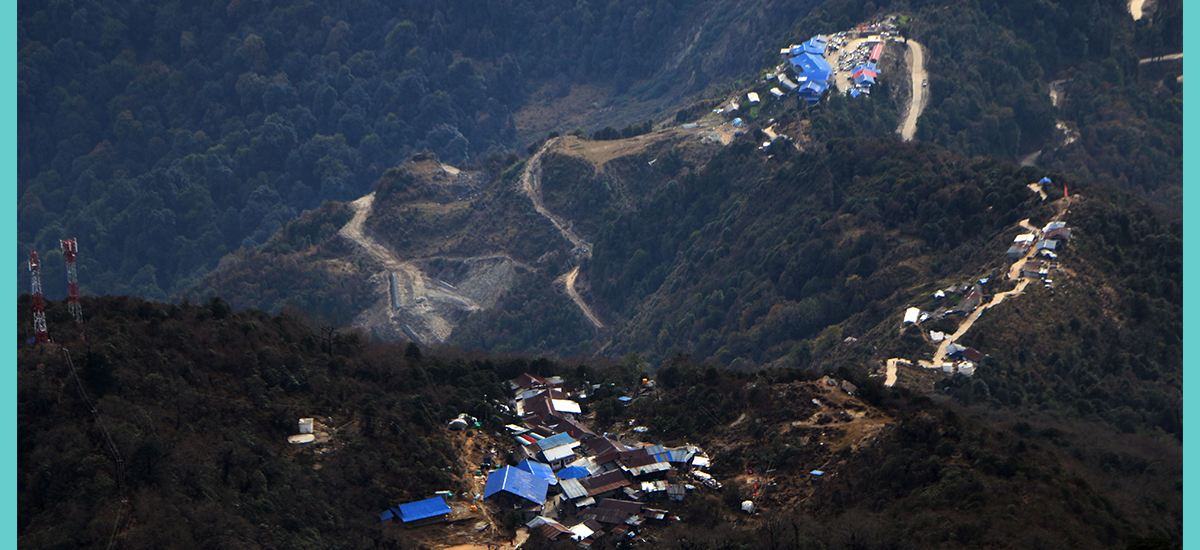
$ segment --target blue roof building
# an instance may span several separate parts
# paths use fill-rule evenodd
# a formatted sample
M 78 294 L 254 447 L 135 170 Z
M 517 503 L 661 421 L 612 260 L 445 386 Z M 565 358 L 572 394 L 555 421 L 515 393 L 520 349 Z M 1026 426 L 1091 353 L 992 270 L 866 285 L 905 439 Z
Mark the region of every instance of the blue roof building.
M 865 66 L 861 66 L 853 70 L 852 75 L 855 85 L 860 87 L 873 85 L 878 74 L 876 71 Z
M 831 66 L 819 55 L 806 52 L 788 59 L 793 69 L 800 76 L 808 77 L 811 80 L 827 80 L 832 70 Z
M 813 54 L 821 56 L 825 54 L 828 42 L 828 38 L 818 34 L 802 44 L 803 51 Z
M 395 517 L 400 519 L 408 528 L 442 521 L 452 511 L 441 495 L 434 497 L 393 507 L 381 514 L 379 520 L 383 521 Z
M 577 466 L 570 466 L 565 468 L 564 468 L 557 473 L 557 477 L 561 479 L 576 479 L 588 477 L 591 474 L 589 470 L 583 467 Z
M 576 442 L 569 433 L 564 432 L 545 438 L 538 442 L 538 445 L 541 450 L 547 450 L 564 445 L 570 444 Z
M 810 103 L 814 103 L 818 101 L 820 97 L 828 87 L 827 81 L 804 80 L 801 84 L 797 91 L 801 97 Z
M 489 474 L 485 487 L 484 498 L 491 498 L 498 495 L 506 494 L 524 499 L 539 505 L 544 505 L 549 484 L 546 480 L 522 469 L 508 466 Z
M 516 467 L 546 480 L 551 485 L 557 485 L 558 479 L 554 472 L 549 465 L 527 459 L 519 463 Z

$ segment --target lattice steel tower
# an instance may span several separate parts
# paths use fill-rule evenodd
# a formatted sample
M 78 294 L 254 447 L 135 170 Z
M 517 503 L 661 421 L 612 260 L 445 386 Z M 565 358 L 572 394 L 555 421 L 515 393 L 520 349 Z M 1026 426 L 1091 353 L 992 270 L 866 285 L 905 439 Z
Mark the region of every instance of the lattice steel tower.
M 66 240 L 60 240 L 60 245 L 64 256 L 66 260 L 68 279 L 68 294 L 69 310 L 77 325 L 82 325 L 82 313 L 79 301 L 79 295 L 76 266 L 75 260 L 78 250 L 77 242 L 74 238 Z
M 40 264 L 36 250 L 31 250 L 28 263 L 29 270 L 31 275 L 32 297 L 31 304 L 34 317 L 35 340 L 37 344 L 45 344 L 49 343 L 49 338 L 45 320 L 44 301 L 42 293 L 40 277 Z

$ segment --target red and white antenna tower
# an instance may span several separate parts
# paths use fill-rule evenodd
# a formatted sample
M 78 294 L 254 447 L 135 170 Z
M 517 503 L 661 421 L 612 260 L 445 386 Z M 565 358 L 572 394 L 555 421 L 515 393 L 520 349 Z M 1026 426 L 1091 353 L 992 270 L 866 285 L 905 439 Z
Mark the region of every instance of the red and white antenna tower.
M 60 240 L 60 245 L 64 256 L 66 260 L 68 279 L 68 300 L 69 311 L 78 325 L 82 324 L 82 313 L 79 301 L 79 295 L 76 266 L 75 261 L 78 250 L 77 242 L 74 238 L 66 240 Z
M 35 340 L 37 344 L 45 344 L 49 343 L 49 338 L 45 320 L 44 301 L 41 288 L 40 273 L 40 264 L 36 250 L 31 250 L 28 265 L 31 276 L 32 296 L 32 306 L 34 317 Z

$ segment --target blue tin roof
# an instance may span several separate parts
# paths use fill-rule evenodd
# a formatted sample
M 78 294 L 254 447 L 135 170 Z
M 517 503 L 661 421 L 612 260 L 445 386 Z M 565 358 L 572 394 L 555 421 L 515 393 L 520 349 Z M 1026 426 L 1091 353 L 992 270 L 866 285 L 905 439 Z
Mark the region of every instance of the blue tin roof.
M 517 465 L 517 468 L 533 474 L 546 480 L 551 485 L 557 485 L 558 479 L 550 466 L 546 464 L 526 459 Z
M 829 87 L 825 82 L 818 82 L 810 80 L 801 85 L 797 92 L 809 102 L 814 102 L 818 100 L 820 95 Z
M 539 449 L 546 450 L 571 443 L 575 441 L 570 434 L 564 432 L 541 440 L 538 443 Z
M 404 504 L 399 506 L 399 517 L 403 522 L 407 522 L 424 519 L 451 513 L 451 509 L 440 495 L 428 499 Z
M 507 492 L 539 504 L 545 504 L 545 499 L 549 484 L 546 480 L 518 468 L 508 466 L 490 473 L 485 486 L 484 499 L 503 491 Z
M 824 54 L 827 46 L 828 40 L 821 36 L 814 36 L 802 44 L 803 50 L 809 53 L 820 55 Z
M 557 474 L 557 477 L 561 479 L 576 479 L 588 477 L 590 474 L 589 470 L 583 467 L 577 466 L 570 466 L 560 470 Z
M 821 56 L 805 52 L 789 59 L 797 73 L 815 80 L 826 80 L 833 69 Z

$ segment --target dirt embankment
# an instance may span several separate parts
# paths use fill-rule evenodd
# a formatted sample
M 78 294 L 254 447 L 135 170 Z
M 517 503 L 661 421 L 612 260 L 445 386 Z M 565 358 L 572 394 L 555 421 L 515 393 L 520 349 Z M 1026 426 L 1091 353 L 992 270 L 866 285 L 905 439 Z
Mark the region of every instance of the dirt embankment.
M 374 192 L 351 203 L 356 215 L 340 231 L 341 236 L 356 244 L 374 267 L 370 280 L 375 284 L 379 298 L 376 303 L 358 316 L 353 324 L 384 340 L 408 339 L 422 343 L 444 343 L 459 322 L 469 313 L 493 305 L 512 283 L 517 262 L 503 254 L 460 259 L 470 266 L 467 277 L 458 286 L 427 276 L 419 266 L 416 259 L 402 259 L 363 230 L 363 223 L 371 213 L 375 196 Z

